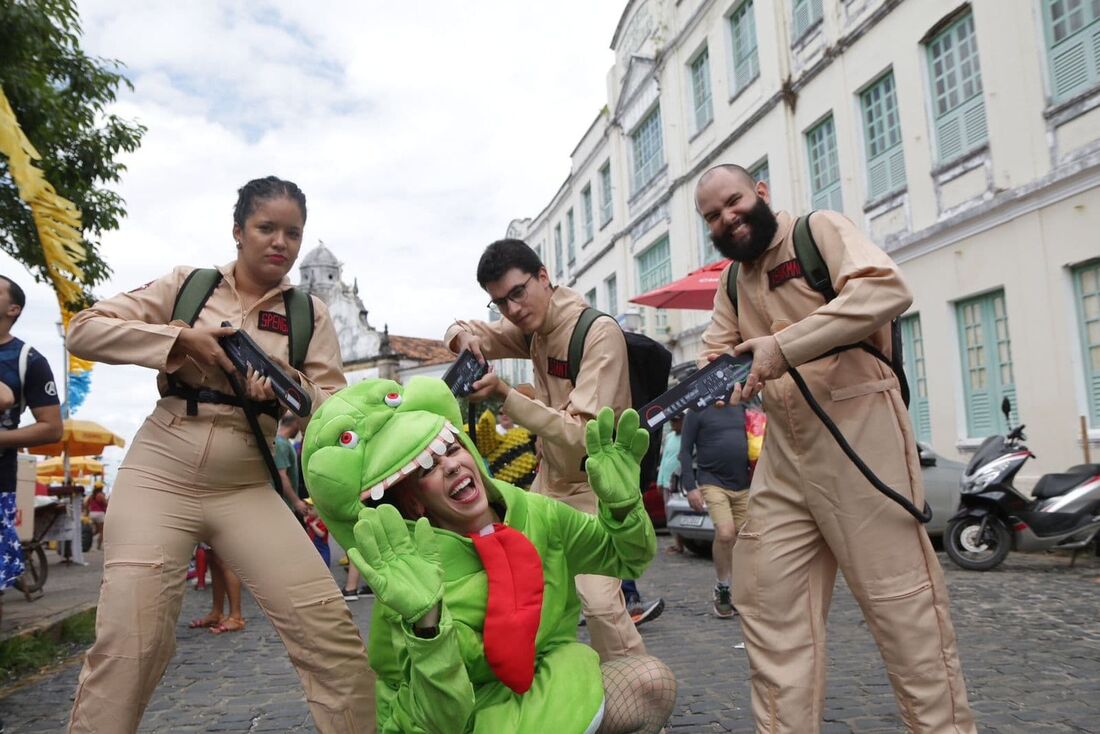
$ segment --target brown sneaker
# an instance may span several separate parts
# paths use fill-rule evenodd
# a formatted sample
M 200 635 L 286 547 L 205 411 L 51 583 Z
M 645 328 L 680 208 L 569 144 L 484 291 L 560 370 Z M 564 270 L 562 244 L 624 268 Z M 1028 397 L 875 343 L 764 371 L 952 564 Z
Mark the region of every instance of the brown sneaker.
M 723 618 L 730 618 L 736 615 L 737 611 L 732 602 L 731 595 L 731 590 L 729 586 L 715 585 L 713 593 L 713 610 L 716 617 Z

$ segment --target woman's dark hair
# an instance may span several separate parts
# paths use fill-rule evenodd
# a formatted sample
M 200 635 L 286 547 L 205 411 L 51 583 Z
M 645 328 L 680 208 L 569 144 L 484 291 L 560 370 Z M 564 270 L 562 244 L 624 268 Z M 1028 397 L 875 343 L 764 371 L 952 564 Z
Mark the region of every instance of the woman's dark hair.
M 537 275 L 544 264 L 534 250 L 523 241 L 516 239 L 503 239 L 491 243 L 482 254 L 477 267 L 477 281 L 483 289 L 487 284 L 498 280 L 512 268 L 517 268 L 527 275 Z
M 300 208 L 304 222 L 307 215 L 306 200 L 305 196 L 298 186 L 292 182 L 280 179 L 274 176 L 251 180 L 238 190 L 238 198 L 234 211 L 234 223 L 243 228 L 246 220 L 254 211 L 259 200 L 266 200 L 279 197 L 286 197 L 296 202 Z

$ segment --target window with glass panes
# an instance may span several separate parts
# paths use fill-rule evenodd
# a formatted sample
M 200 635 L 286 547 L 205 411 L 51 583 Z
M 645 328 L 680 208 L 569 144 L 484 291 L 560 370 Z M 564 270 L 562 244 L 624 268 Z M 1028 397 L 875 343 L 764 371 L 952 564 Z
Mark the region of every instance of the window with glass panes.
M 916 437 L 921 441 L 931 442 L 930 415 L 922 332 L 919 315 L 915 314 L 902 318 L 899 322 L 902 340 L 903 365 L 910 391 L 910 399 L 909 412 Z
M 798 40 L 823 17 L 823 7 L 822 0 L 792 0 L 793 40 Z
M 607 312 L 614 316 L 618 316 L 618 304 L 617 279 L 617 275 L 611 275 L 605 281 L 605 290 L 607 305 Z
M 937 156 L 940 162 L 949 161 L 985 144 L 988 136 L 981 77 L 973 17 L 969 12 L 935 36 L 927 45 L 927 49 L 932 89 L 932 100 Z
M 633 189 L 636 193 L 655 177 L 663 164 L 663 148 L 659 106 L 653 109 L 637 127 L 631 135 L 632 143 L 634 173 L 633 178 Z
M 842 202 L 835 129 L 832 114 L 808 131 L 806 137 L 810 168 L 811 202 L 813 209 L 828 209 L 838 211 L 842 211 Z
M 564 274 L 564 263 L 562 246 L 561 223 L 555 225 L 554 234 L 554 243 L 555 269 L 556 279 L 561 280 Z
M 601 226 L 605 225 L 610 222 L 613 216 L 612 185 L 610 162 L 607 162 L 600 170 L 601 194 Z
M 905 166 L 897 105 L 894 76 L 891 71 L 873 84 L 860 95 L 868 171 L 868 198 L 875 199 L 886 194 L 902 190 L 906 187 Z
M 722 257 L 715 247 L 711 238 L 710 229 L 706 221 L 700 216 L 695 216 L 698 223 L 698 235 L 700 246 L 700 266 L 719 261 Z
M 1045 33 L 1051 82 L 1052 99 L 1056 102 L 1065 100 L 1100 83 L 1100 0 L 1042 0 Z
M 591 185 L 587 185 L 582 191 L 581 195 L 582 207 L 582 217 L 584 232 L 584 243 L 591 241 L 594 236 L 594 221 Z
M 597 292 L 595 287 L 586 292 L 584 297 L 589 306 L 593 307 L 593 308 L 597 307 Z
M 758 182 L 762 181 L 765 183 L 770 185 L 770 173 L 768 159 L 765 157 L 763 161 L 762 161 L 752 168 L 749 172 L 753 179 Z
M 571 207 L 567 212 L 566 219 L 566 230 L 567 252 L 568 263 L 571 267 L 575 262 L 575 229 L 574 212 Z
M 1007 315 L 1003 290 L 960 302 L 956 305 L 962 364 L 962 372 L 968 436 L 978 438 L 1007 431 L 1000 408 L 1002 399 L 1007 397 L 1012 405 L 1011 419 L 1014 426 L 1018 420 L 1016 394 Z
M 1085 373 L 1085 382 L 1090 420 L 1092 427 L 1100 427 L 1100 259 L 1075 268 L 1073 272 L 1076 305 Z
M 671 267 L 668 237 L 663 237 L 636 257 L 639 293 L 644 293 L 659 287 L 671 281 Z
M 712 100 L 709 67 L 709 50 L 705 47 L 690 64 L 690 73 L 692 94 L 694 109 L 694 131 L 699 131 L 713 119 Z
M 759 75 L 759 63 L 753 5 L 753 0 L 746 0 L 732 12 L 729 18 L 730 24 L 734 73 L 734 93 L 743 89 Z

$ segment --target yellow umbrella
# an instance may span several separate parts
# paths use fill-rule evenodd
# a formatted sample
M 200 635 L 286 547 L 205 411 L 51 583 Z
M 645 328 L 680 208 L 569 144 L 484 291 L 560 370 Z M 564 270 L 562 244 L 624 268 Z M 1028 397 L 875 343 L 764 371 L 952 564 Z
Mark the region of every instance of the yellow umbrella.
M 29 448 L 28 452 L 32 454 L 51 456 L 59 456 L 63 453 L 73 456 L 95 456 L 101 454 L 106 446 L 124 447 L 126 441 L 94 421 L 70 419 L 64 421 L 64 429 L 61 441 Z
M 78 457 L 70 459 L 70 469 L 72 477 L 79 477 L 103 474 L 104 468 L 102 462 L 86 457 Z M 36 476 L 39 481 L 52 480 L 56 478 L 63 479 L 64 473 L 62 457 L 55 457 L 38 463 L 36 467 Z

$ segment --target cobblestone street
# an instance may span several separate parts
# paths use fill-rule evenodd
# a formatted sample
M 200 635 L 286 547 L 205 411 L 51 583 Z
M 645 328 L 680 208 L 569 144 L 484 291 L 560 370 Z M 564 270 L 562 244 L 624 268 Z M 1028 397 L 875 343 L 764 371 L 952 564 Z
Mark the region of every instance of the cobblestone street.
M 1072 569 L 1068 557 L 1011 555 L 999 570 L 986 573 L 961 572 L 941 554 L 952 596 L 952 608 L 970 694 L 982 732 L 1100 732 L 1100 582 L 1100 558 L 1080 558 Z M 247 629 L 241 633 L 216 637 L 205 631 L 187 629 L 187 621 L 207 610 L 209 593 L 188 591 L 178 630 L 178 651 L 144 718 L 142 732 L 248 732 L 314 731 L 301 690 L 278 637 L 249 598 L 246 603 Z M 641 584 L 644 594 L 663 594 L 668 605 L 662 618 L 643 628 L 650 651 L 665 660 L 678 675 L 680 690 L 671 732 L 752 732 L 747 664 L 737 620 L 718 620 L 709 613 L 709 591 L 713 577 L 709 560 L 660 554 Z M 829 625 L 829 685 L 823 732 L 900 732 L 893 696 L 873 643 L 847 588 L 837 589 Z M 0 707 L 8 732 L 62 732 L 80 666 L 73 664 L 9 692 Z M 350 605 L 365 634 L 371 602 L 363 599 Z

